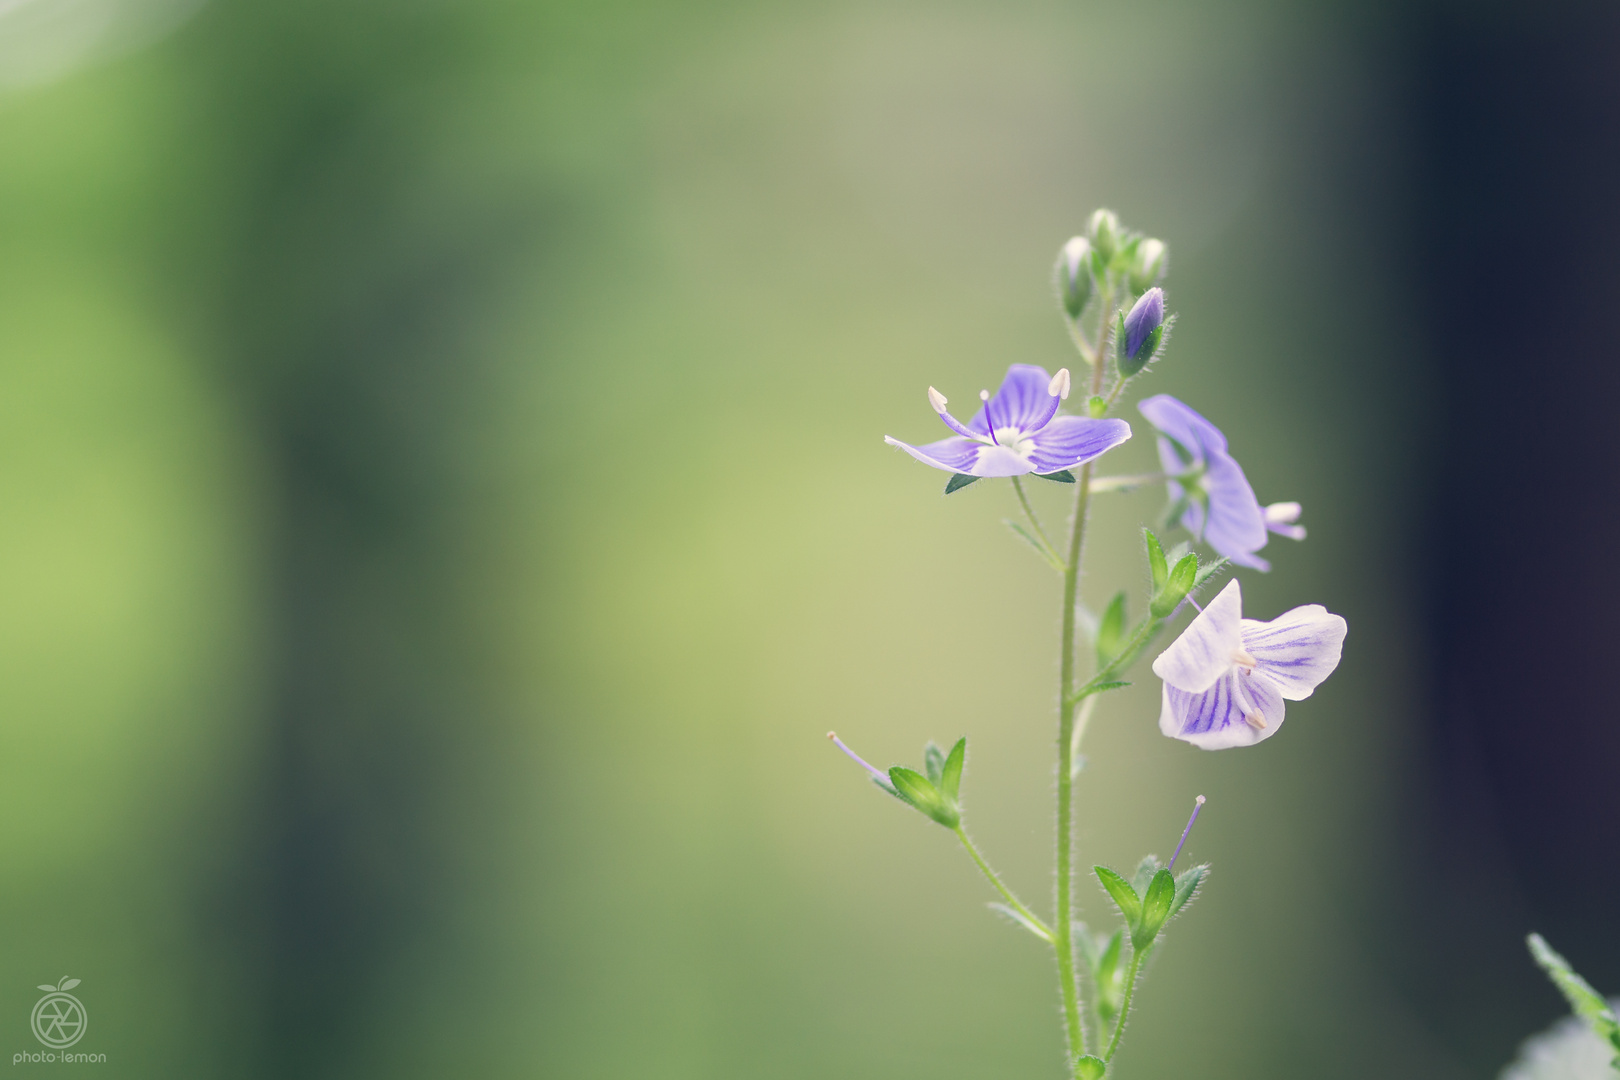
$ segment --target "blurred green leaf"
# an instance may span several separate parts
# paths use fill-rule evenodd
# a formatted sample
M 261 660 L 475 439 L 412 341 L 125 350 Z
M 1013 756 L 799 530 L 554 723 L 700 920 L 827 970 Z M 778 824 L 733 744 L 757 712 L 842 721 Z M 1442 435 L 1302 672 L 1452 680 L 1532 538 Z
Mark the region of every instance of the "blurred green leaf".
M 1604 998 L 1576 972 L 1565 958 L 1550 947 L 1539 934 L 1533 933 L 1527 937 L 1527 944 L 1534 959 L 1548 975 L 1569 1003 L 1575 1015 L 1587 1021 L 1601 1038 L 1605 1038 L 1620 1051 L 1620 1020 Z
M 944 797 L 953 806 L 958 802 L 961 777 L 965 763 L 966 741 L 965 735 L 957 741 L 943 764 L 939 788 Z
M 961 822 L 957 811 L 944 800 L 940 793 L 928 779 L 915 771 L 902 766 L 894 766 L 889 771 L 890 779 L 900 797 L 918 810 L 945 827 L 953 829 Z
M 1039 478 L 1060 483 L 1069 484 L 1073 484 L 1077 482 L 1073 473 L 1068 470 L 1061 470 L 1056 472 L 1047 474 L 1034 474 Z
M 1170 616 L 1192 588 L 1197 573 L 1198 559 L 1196 554 L 1188 554 L 1180 559 L 1170 571 L 1164 587 L 1154 598 L 1151 605 L 1151 614 L 1161 620 Z
M 1209 864 L 1199 864 L 1177 875 L 1175 897 L 1170 913 L 1172 918 L 1194 899 L 1209 870 Z
M 1051 944 L 1051 938 L 1046 932 L 1021 913 L 1008 905 L 1000 902 L 990 902 L 987 907 L 1028 931 L 1045 942 Z
M 1104 667 L 1119 654 L 1125 643 L 1126 609 L 1126 594 L 1122 591 L 1115 595 L 1101 617 L 1098 628 L 1096 640 L 1096 650 L 1099 669 Z
M 1151 530 L 1143 529 L 1146 544 L 1152 588 L 1155 595 L 1163 588 L 1168 578 L 1168 564 L 1164 552 L 1156 535 Z
M 925 773 L 930 782 L 938 788 L 945 759 L 944 751 L 931 741 L 925 745 L 924 754 Z
M 1131 882 L 1133 889 L 1140 895 L 1144 895 L 1154 876 L 1161 867 L 1156 855 L 1150 854 L 1142 859 L 1132 877 Z

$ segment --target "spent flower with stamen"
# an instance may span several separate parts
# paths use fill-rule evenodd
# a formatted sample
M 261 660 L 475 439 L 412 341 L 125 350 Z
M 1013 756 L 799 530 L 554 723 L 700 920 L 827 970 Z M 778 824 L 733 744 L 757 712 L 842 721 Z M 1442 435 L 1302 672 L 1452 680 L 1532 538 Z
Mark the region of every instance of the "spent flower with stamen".
M 1171 395 L 1161 394 L 1142 400 L 1137 408 L 1159 433 L 1158 450 L 1172 504 L 1180 508 L 1179 519 L 1181 526 L 1236 564 L 1267 571 L 1270 564 L 1254 554 L 1268 542 L 1266 517 L 1241 467 L 1228 451 L 1225 436 L 1207 419 Z
M 982 390 L 981 407 L 965 425 L 947 411 L 948 400 L 931 386 L 927 395 L 931 405 L 954 437 L 917 446 L 886 436 L 885 443 L 899 447 L 918 460 L 940 470 L 977 477 L 998 477 L 1056 473 L 1083 465 L 1130 438 L 1131 430 L 1125 420 L 1058 415 L 1058 408 L 1070 392 L 1071 378 L 1066 368 L 1051 376 L 1040 366 L 1014 364 L 994 397 Z
M 1318 605 L 1299 606 L 1268 622 L 1242 618 L 1241 584 L 1234 578 L 1153 663 L 1153 672 L 1164 681 L 1160 723 L 1162 733 L 1210 750 L 1255 744 L 1275 734 L 1284 721 L 1285 700 L 1304 700 L 1337 668 L 1347 627 L 1346 620 Z

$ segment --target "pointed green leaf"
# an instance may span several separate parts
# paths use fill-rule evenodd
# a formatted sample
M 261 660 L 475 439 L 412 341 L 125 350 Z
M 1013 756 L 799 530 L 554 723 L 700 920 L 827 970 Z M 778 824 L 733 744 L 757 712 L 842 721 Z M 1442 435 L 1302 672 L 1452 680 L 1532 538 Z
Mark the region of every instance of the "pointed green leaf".
M 1100 619 L 1096 641 L 1096 647 L 1099 669 L 1107 666 L 1108 662 L 1117 657 L 1125 644 L 1126 618 L 1126 594 L 1122 591 L 1115 595 Z
M 1087 1055 L 1078 1059 L 1075 1063 L 1075 1076 L 1083 1080 L 1100 1080 L 1105 1075 L 1107 1068 L 1106 1062 L 1093 1055 Z
M 1167 563 L 1172 566 L 1178 562 L 1186 555 L 1192 551 L 1191 540 L 1181 540 L 1165 551 Z
M 1149 530 L 1143 529 L 1145 539 L 1153 591 L 1156 595 L 1164 586 L 1168 578 L 1168 563 L 1158 538 Z
M 945 496 L 951 494 L 975 482 L 982 478 L 968 474 L 957 473 L 952 475 L 944 491 Z
M 80 979 L 67 979 L 59 984 L 58 990 L 67 991 L 80 984 Z
M 893 766 L 889 772 L 890 779 L 900 797 L 924 814 L 948 828 L 955 829 L 960 823 L 959 813 L 942 798 L 939 792 L 928 779 L 915 771 L 901 766 Z
M 1156 618 L 1163 619 L 1169 617 L 1186 596 L 1191 589 L 1197 573 L 1198 559 L 1196 554 L 1188 554 L 1180 559 L 1170 571 L 1164 587 L 1154 598 L 1151 605 L 1151 613 Z
M 1209 871 L 1209 864 L 1199 864 L 1176 876 L 1176 890 L 1170 913 L 1172 917 L 1179 913 L 1196 895 Z
M 1206 565 L 1200 565 L 1194 580 L 1193 590 L 1195 591 L 1200 588 L 1213 576 L 1226 568 L 1229 564 L 1229 559 L 1222 557 Z
M 939 783 L 940 790 L 946 800 L 953 805 L 958 801 L 961 778 L 964 765 L 967 740 L 965 736 L 958 740 L 943 763 L 941 779 Z
M 1142 901 L 1142 915 L 1140 927 L 1133 935 L 1133 948 L 1140 950 L 1150 945 L 1168 919 L 1174 901 L 1175 885 L 1174 877 L 1169 870 L 1161 868 L 1155 873 Z
M 1103 886 L 1132 927 L 1137 925 L 1141 916 L 1141 902 L 1137 894 L 1123 877 L 1108 867 L 1099 865 L 1094 867 L 1094 872 Z
M 49 985 L 41 984 L 36 988 L 43 991 L 52 992 L 57 992 L 57 987 L 53 985 Z
M 1097 993 L 1097 1006 L 1100 1016 L 1106 1021 L 1117 1014 L 1123 1002 L 1125 967 L 1121 962 L 1123 950 L 1124 930 L 1116 930 L 1102 946 L 1092 970 L 1094 983 Z
M 1534 959 L 1545 971 L 1569 1003 L 1575 1014 L 1588 1022 L 1599 1035 L 1620 1047 L 1620 1021 L 1605 999 L 1571 967 L 1567 960 L 1551 948 L 1539 934 L 1531 933 L 1526 940 Z
M 1045 931 L 1020 912 L 1006 904 L 998 902 L 990 902 L 988 907 L 1017 925 L 1022 927 L 1050 945 L 1052 939 Z
M 1073 484 L 1077 482 L 1073 473 L 1068 470 L 1058 470 L 1060 471 L 1046 474 L 1033 474 L 1039 478 L 1060 483 L 1069 484 Z
M 945 757 L 944 751 L 931 741 L 925 745 L 924 753 L 925 773 L 930 782 L 938 788 Z

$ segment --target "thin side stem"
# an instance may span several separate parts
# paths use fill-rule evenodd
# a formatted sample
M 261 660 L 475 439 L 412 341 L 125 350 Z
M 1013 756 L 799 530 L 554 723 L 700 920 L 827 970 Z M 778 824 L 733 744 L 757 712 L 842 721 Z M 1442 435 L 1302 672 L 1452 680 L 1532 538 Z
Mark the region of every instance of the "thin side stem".
M 1051 930 L 1015 896 L 988 864 L 967 835 L 964 828 L 959 825 L 955 831 L 964 848 L 987 879 L 1005 900 L 1007 904 L 1044 933 L 1049 941 L 1053 938 Z
M 1046 555 L 1060 571 L 1064 569 L 1064 564 L 1042 527 L 1028 499 L 1020 477 L 1015 475 L 1011 479 L 1019 501 L 1036 535 L 1044 547 Z
M 1092 466 L 1089 462 L 1081 469 L 1064 579 L 1060 665 L 1060 726 L 1058 740 L 1058 786 L 1056 816 L 1056 897 L 1053 942 L 1057 958 L 1071 1064 L 1086 1053 L 1086 1037 L 1080 1016 L 1072 937 L 1072 761 L 1075 708 L 1076 649 L 1075 640 L 1078 581 L 1089 502 Z
M 1170 478 L 1168 474 L 1161 472 L 1156 473 L 1099 477 L 1093 479 L 1092 488 L 1093 494 L 1117 491 L 1127 491 L 1149 484 L 1163 482 Z
M 1128 970 L 1126 991 L 1107 1052 L 1104 1056 L 1104 1061 L 1110 1063 L 1118 1048 L 1132 1000 L 1141 965 L 1146 952 L 1133 949 L 1132 958 Z

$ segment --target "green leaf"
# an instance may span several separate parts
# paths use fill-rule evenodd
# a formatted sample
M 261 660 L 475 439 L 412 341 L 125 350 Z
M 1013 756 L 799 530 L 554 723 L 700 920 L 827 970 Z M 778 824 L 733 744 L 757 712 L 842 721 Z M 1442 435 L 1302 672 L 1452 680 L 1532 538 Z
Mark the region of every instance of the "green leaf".
M 1032 474 L 1042 479 L 1065 484 L 1073 484 L 1077 482 L 1073 473 L 1068 470 L 1061 470 L 1056 472 L 1047 474 Z
M 1083 1080 L 1100 1080 L 1106 1074 L 1107 1064 L 1103 1060 L 1093 1055 L 1087 1055 L 1075 1060 L 1075 1076 Z
M 968 474 L 957 473 L 952 475 L 944 491 L 944 495 L 949 495 L 975 482 L 982 478 Z
M 1569 1003 L 1575 1014 L 1588 1022 L 1597 1033 L 1620 1049 L 1620 1021 L 1605 999 L 1571 967 L 1567 960 L 1551 948 L 1539 934 L 1531 933 L 1526 940 L 1534 959 L 1545 971 Z
M 1188 554 L 1180 559 L 1170 571 L 1164 587 L 1153 599 L 1150 610 L 1153 617 L 1160 619 L 1168 618 L 1176 609 L 1191 589 L 1197 573 L 1198 559 L 1196 554 Z
M 1163 550 L 1157 537 L 1150 530 L 1144 529 L 1144 532 L 1153 591 L 1156 594 L 1162 590 L 1168 578 L 1168 564 Z
M 900 766 L 893 766 L 889 771 L 890 779 L 899 797 L 924 814 L 947 828 L 955 829 L 960 823 L 959 813 L 941 797 L 940 793 L 928 779 L 913 770 Z
M 931 741 L 925 745 L 924 754 L 925 774 L 931 783 L 939 787 L 943 767 L 945 759 L 945 753 L 935 743 Z
M 1173 918 L 1195 897 L 1209 871 L 1209 864 L 1199 864 L 1177 875 L 1175 895 L 1170 914 Z
M 1123 1002 L 1125 967 L 1122 962 L 1124 930 L 1116 930 L 1101 948 L 1092 970 L 1098 996 L 1097 1005 L 1100 1016 L 1106 1021 L 1117 1014 Z
M 1140 899 L 1129 883 L 1120 874 L 1105 866 L 1097 865 L 1093 867 L 1096 875 L 1130 925 L 1134 928 L 1139 922 L 1143 911 Z
M 958 802 L 961 777 L 965 762 L 966 744 L 967 740 L 965 736 L 958 740 L 943 763 L 939 788 L 945 799 L 954 806 Z
M 1096 647 L 1099 669 L 1106 667 L 1109 661 L 1117 657 L 1125 644 L 1126 614 L 1125 608 L 1126 594 L 1122 591 L 1115 595 L 1100 619 L 1096 640 Z
M 1222 557 L 1205 566 L 1200 566 L 1194 580 L 1193 591 L 1198 590 L 1213 576 L 1223 570 L 1230 564 L 1228 558 Z
M 1017 925 L 1022 927 L 1050 945 L 1051 939 L 1047 933 L 1020 912 L 1006 904 L 998 902 L 990 902 L 988 907 Z
M 1142 901 L 1142 918 L 1138 932 L 1133 934 L 1132 943 L 1134 949 L 1141 950 L 1151 944 L 1161 930 L 1171 911 L 1175 892 L 1175 879 L 1169 870 L 1161 868 L 1155 873 Z

